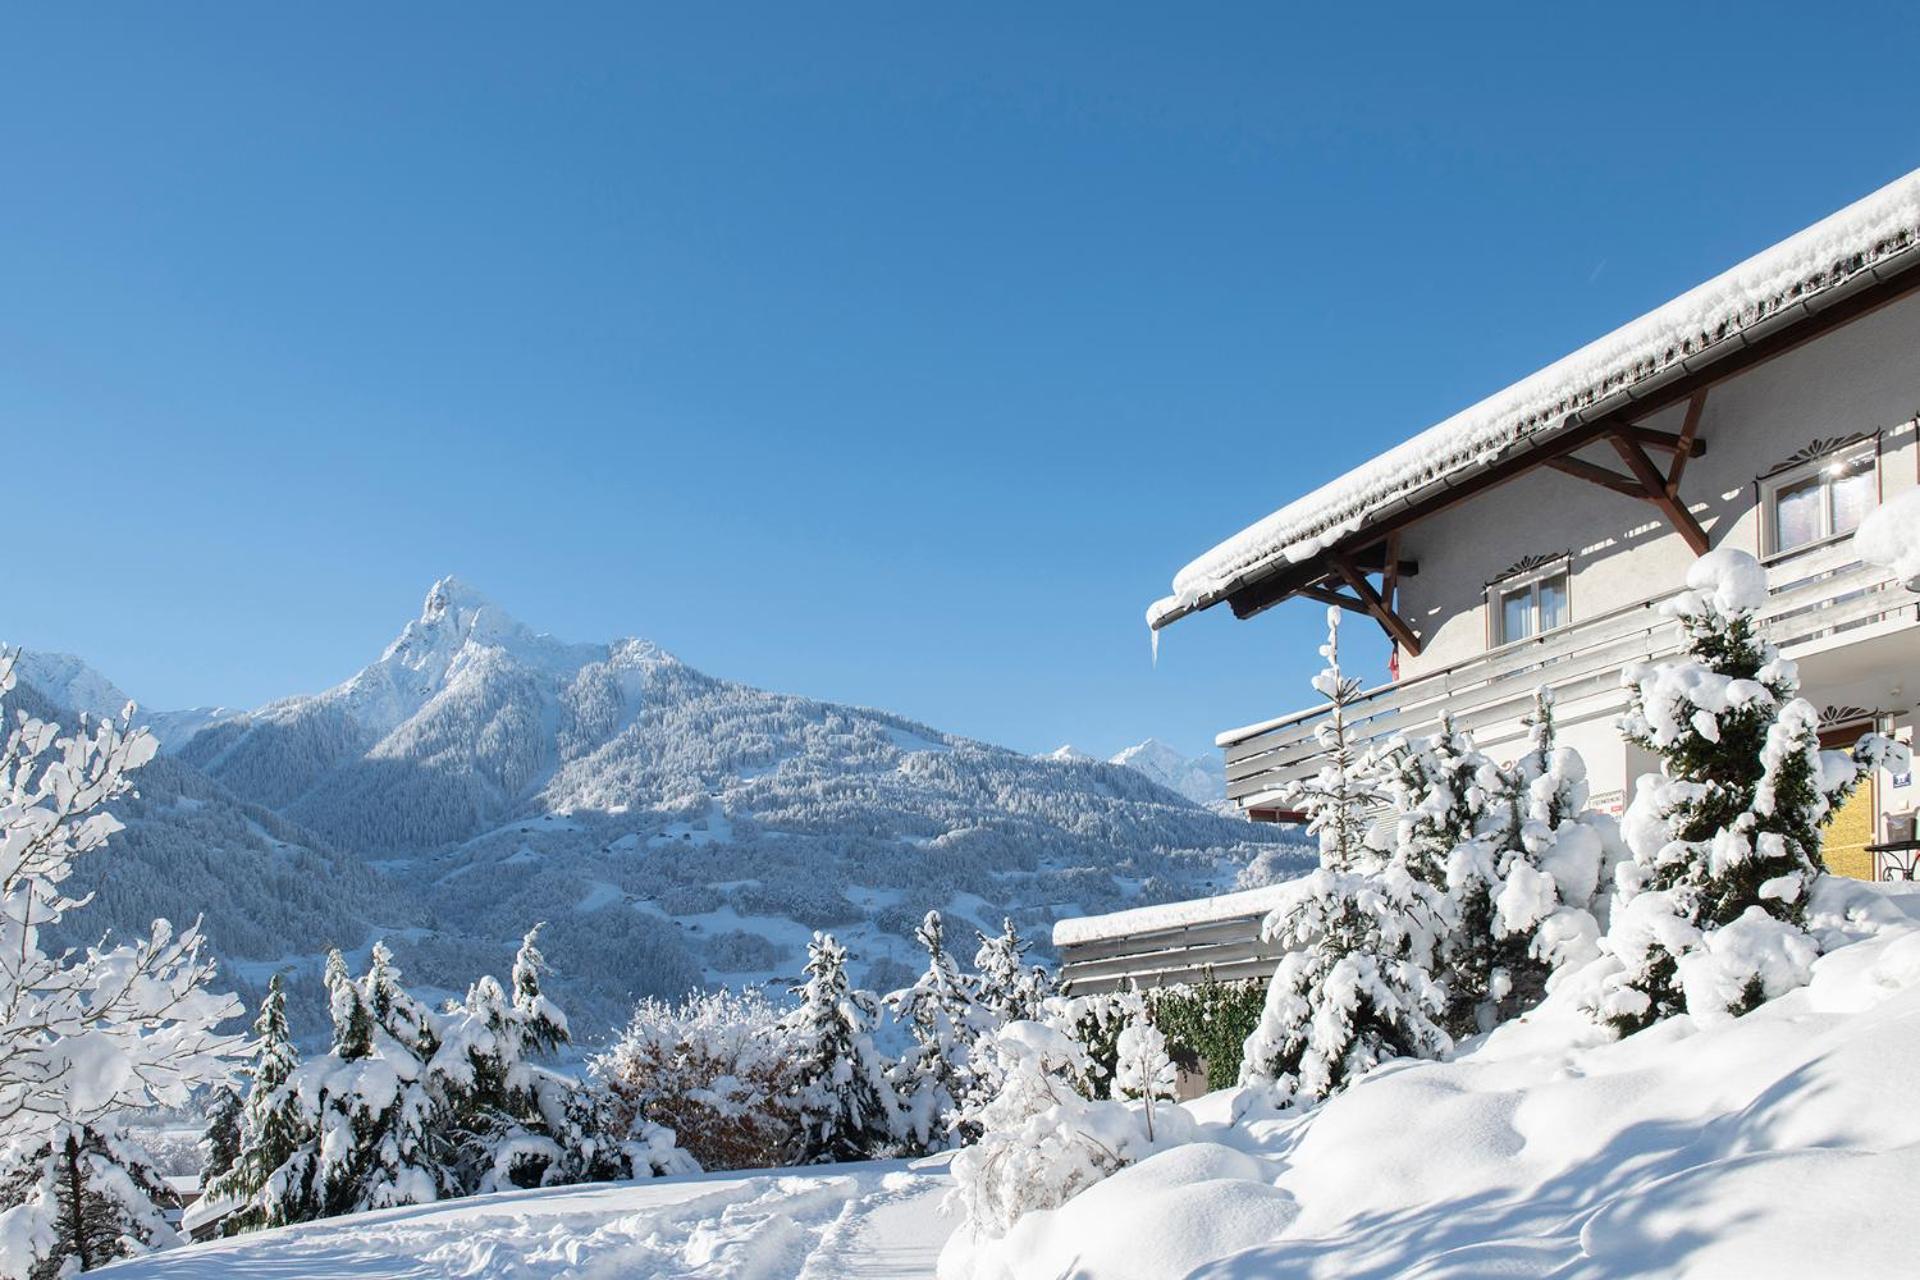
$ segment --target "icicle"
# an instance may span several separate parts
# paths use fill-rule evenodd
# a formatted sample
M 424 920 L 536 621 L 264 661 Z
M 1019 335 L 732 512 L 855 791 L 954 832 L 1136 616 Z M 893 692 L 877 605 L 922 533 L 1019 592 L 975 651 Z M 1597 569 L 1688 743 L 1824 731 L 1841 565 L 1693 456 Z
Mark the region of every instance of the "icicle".
M 1159 630 L 1150 625 L 1149 629 L 1150 635 L 1150 645 L 1153 668 L 1157 670 L 1157 663 L 1159 644 Z

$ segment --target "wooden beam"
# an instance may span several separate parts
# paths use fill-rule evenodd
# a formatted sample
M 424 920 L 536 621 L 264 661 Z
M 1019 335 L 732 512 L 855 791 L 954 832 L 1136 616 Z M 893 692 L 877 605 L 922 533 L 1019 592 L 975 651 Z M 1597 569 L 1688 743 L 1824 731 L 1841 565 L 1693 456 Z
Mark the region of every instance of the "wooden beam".
M 1392 515 L 1349 536 L 1338 549 L 1349 556 L 1381 543 L 1389 532 L 1419 523 L 1539 467 L 1551 458 L 1565 456 L 1605 438 L 1612 430 L 1656 414 L 1746 370 L 1785 353 L 1872 312 L 1920 288 L 1920 258 L 1793 323 L 1737 345 L 1646 396 L 1586 422 L 1571 414 L 1559 433 L 1498 460 L 1454 485 L 1441 487 L 1394 510 Z M 1305 561 L 1279 564 L 1224 595 L 1237 618 L 1250 618 L 1296 593 L 1300 587 L 1322 579 L 1326 571 L 1324 553 Z M 1676 462 L 1690 454 L 1675 453 Z
M 1689 401 L 1685 417 L 1678 438 L 1688 448 L 1676 450 L 1669 466 L 1665 488 L 1669 496 L 1678 498 L 1681 479 L 1690 458 L 1704 454 L 1704 443 L 1696 438 L 1709 389 L 1704 387 L 1694 393 Z
M 1624 425 L 1615 432 L 1640 444 L 1643 448 L 1673 453 L 1685 453 L 1692 457 L 1704 456 L 1706 444 L 1691 436 L 1635 425 Z
M 1649 498 L 1642 483 L 1634 478 L 1577 458 L 1564 457 L 1550 459 L 1542 465 L 1551 469 L 1602 486 L 1628 497 L 1639 499 Z
M 1309 586 L 1298 590 L 1297 595 L 1323 603 L 1340 607 L 1347 610 L 1371 616 L 1371 612 L 1363 602 L 1351 596 L 1319 586 Z
M 1338 554 L 1329 557 L 1336 571 L 1390 637 L 1409 655 L 1418 656 L 1421 651 L 1420 640 L 1407 623 L 1388 606 L 1363 573 L 1350 559 Z
M 1668 491 L 1666 478 L 1660 474 L 1639 444 L 1620 435 L 1612 435 L 1609 441 L 1645 487 L 1646 495 L 1681 535 L 1696 555 L 1703 555 L 1709 547 L 1708 536 L 1687 507 L 1678 497 Z

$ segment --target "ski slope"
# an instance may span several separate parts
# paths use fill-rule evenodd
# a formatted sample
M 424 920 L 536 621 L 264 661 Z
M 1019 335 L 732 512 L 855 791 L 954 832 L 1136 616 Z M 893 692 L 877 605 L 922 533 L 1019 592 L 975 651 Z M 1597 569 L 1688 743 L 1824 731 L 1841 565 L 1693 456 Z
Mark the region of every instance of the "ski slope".
M 738 1280 L 888 1280 L 932 1276 L 938 1254 L 956 1223 L 938 1208 L 949 1186 L 944 1156 L 911 1162 L 877 1162 L 748 1174 L 724 1173 L 494 1195 L 302 1225 L 155 1254 L 109 1269 L 116 1280 L 424 1280 L 429 1277 L 485 1277 L 489 1280 L 641 1280 L 648 1277 L 729 1277 Z

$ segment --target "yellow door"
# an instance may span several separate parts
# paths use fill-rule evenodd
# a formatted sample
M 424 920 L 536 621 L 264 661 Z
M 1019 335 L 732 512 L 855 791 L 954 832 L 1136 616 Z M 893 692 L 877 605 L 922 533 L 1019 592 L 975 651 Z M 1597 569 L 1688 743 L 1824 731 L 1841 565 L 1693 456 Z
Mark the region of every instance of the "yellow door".
M 1846 802 L 1830 814 L 1822 833 L 1821 857 L 1827 871 L 1836 875 L 1868 880 L 1875 879 L 1874 856 L 1865 848 L 1874 842 L 1877 810 L 1874 793 L 1874 778 L 1870 775 L 1851 795 Z

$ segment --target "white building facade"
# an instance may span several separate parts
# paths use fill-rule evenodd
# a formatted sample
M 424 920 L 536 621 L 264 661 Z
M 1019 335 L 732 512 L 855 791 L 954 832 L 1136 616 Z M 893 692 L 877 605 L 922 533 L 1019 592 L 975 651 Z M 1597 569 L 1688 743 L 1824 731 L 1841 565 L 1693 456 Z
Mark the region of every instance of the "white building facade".
M 1519 754 L 1535 687 L 1552 687 L 1563 741 L 1586 756 L 1596 806 L 1618 811 L 1653 760 L 1623 739 L 1615 724 L 1626 704 L 1622 667 L 1678 652 L 1682 636 L 1657 607 L 1680 587 L 1692 560 L 1711 548 L 1736 547 L 1762 558 L 1770 583 L 1765 629 L 1800 670 L 1804 695 L 1822 710 L 1824 742 L 1842 747 L 1871 729 L 1911 742 L 1920 687 L 1920 597 L 1855 555 L 1850 533 L 1872 509 L 1920 483 L 1920 176 L 1914 173 L 1284 507 L 1189 564 L 1147 615 L 1155 630 L 1224 601 L 1242 619 L 1291 599 L 1345 608 L 1380 625 L 1394 643 L 1396 679 L 1367 693 L 1356 726 L 1368 738 L 1430 732 L 1445 711 L 1496 759 Z M 1222 733 L 1230 797 L 1253 819 L 1289 820 L 1289 786 L 1318 769 L 1312 728 L 1322 709 L 1310 706 Z M 1912 875 L 1911 825 L 1920 794 L 1911 775 L 1880 772 L 1829 825 L 1823 854 L 1830 871 L 1869 878 Z M 1090 921 L 1067 921 L 1066 962 L 1109 932 Z
M 1245 618 L 1290 598 L 1336 604 L 1377 621 L 1395 643 L 1397 679 L 1370 692 L 1359 714 L 1362 734 L 1424 733 L 1447 711 L 1493 756 L 1518 754 L 1534 688 L 1553 687 L 1563 739 L 1587 757 L 1596 806 L 1619 810 L 1637 775 L 1655 766 L 1615 728 L 1625 704 L 1621 667 L 1678 651 L 1680 632 L 1656 607 L 1679 587 L 1693 558 L 1710 548 L 1736 547 L 1761 557 L 1770 578 L 1766 631 L 1800 667 L 1804 695 L 1821 708 L 1830 746 L 1875 729 L 1911 742 L 1920 687 L 1920 602 L 1885 570 L 1858 562 L 1850 535 L 1870 510 L 1920 483 L 1920 174 L 1907 177 L 1284 508 L 1190 564 L 1148 615 L 1156 629 L 1221 601 Z M 1317 707 L 1222 733 L 1230 797 L 1254 818 L 1286 818 L 1288 785 L 1318 768 L 1311 731 Z M 1920 797 L 1911 776 L 1882 773 L 1829 828 L 1827 863 L 1836 872 L 1871 877 L 1904 873 L 1912 858 L 1868 850 L 1912 835 L 1909 818 Z

